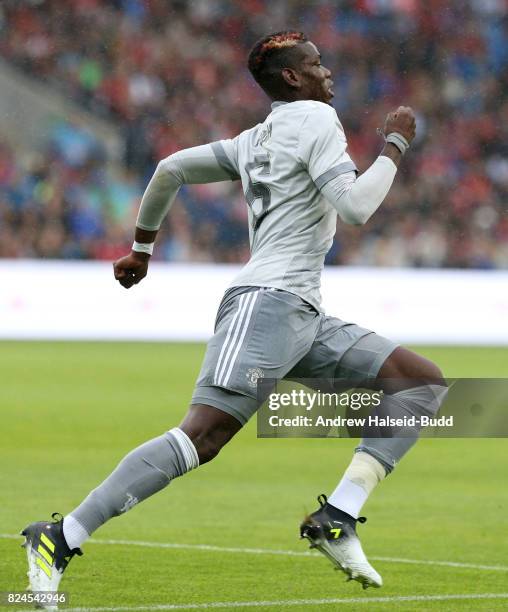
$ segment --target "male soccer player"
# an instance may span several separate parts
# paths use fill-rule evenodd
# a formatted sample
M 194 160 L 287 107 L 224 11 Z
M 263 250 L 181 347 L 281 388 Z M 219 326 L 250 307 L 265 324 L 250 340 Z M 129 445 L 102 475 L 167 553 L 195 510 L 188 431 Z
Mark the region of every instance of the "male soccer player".
M 188 413 L 180 425 L 130 452 L 104 482 L 92 491 L 80 505 L 63 518 L 53 514 L 54 521 L 34 523 L 25 528 L 31 589 L 55 591 L 66 565 L 89 536 L 111 518 L 125 512 L 169 484 L 171 480 L 213 459 L 257 410 L 256 377 L 278 378 L 289 377 L 366 379 L 382 389 L 384 378 L 413 381 L 384 396 L 382 407 L 385 413 L 416 415 L 437 412 L 445 387 L 441 372 L 433 363 L 366 329 L 323 314 L 320 303 L 320 275 L 335 232 L 337 215 L 347 224 L 364 224 L 377 209 L 390 189 L 398 166 L 415 135 L 415 118 L 410 108 L 401 107 L 387 116 L 383 131 L 385 144 L 378 158 L 360 177 L 348 153 L 344 131 L 331 104 L 333 95 L 330 71 L 322 65 L 317 47 L 298 31 L 285 31 L 266 36 L 253 47 L 247 63 L 251 74 L 272 101 L 272 109 L 265 121 L 229 140 L 223 140 L 177 152 L 160 162 L 141 200 L 132 252 L 114 263 L 114 276 L 125 289 L 144 279 L 158 230 L 181 185 L 240 179 L 248 206 L 251 258 L 231 284 L 219 306 L 214 337 L 210 340 Z M 319 496 L 321 507 L 303 521 L 299 532 L 340 569 L 364 586 L 382 586 L 382 579 L 366 558 L 355 530 L 360 511 L 372 490 L 391 470 L 417 439 L 417 431 L 410 437 L 364 437 L 338 486 L 329 497 Z

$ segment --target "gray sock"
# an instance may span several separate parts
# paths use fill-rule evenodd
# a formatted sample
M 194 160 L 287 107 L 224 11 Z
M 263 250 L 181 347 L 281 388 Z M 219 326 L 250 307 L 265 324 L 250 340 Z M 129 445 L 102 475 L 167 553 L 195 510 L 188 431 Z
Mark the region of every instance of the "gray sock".
M 86 531 L 89 535 L 111 518 L 127 511 L 140 502 L 164 488 L 175 478 L 198 466 L 199 460 L 195 447 L 185 433 L 177 427 L 147 442 L 130 452 L 119 464 L 109 477 L 90 493 L 86 499 L 70 514 Z M 64 536 L 65 534 L 65 518 L 64 520 Z
M 440 385 L 423 385 L 390 394 L 386 394 L 378 409 L 373 413 L 383 417 L 389 416 L 396 418 L 416 416 L 435 416 L 447 394 L 447 388 Z M 360 444 L 355 450 L 365 452 L 377 459 L 385 468 L 386 472 L 390 473 L 401 459 L 416 442 L 419 436 L 420 427 L 418 426 L 412 429 L 408 427 L 403 427 L 403 437 L 397 437 L 397 429 L 391 430 L 389 437 L 385 428 L 379 430 L 375 427 L 368 427 Z

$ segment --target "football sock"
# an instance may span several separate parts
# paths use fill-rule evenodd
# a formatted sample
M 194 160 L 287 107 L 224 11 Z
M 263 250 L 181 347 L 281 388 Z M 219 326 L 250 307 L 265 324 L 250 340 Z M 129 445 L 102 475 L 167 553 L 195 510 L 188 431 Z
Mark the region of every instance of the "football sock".
M 86 499 L 64 519 L 64 536 L 70 548 L 78 547 L 99 527 L 111 518 L 127 511 L 140 502 L 164 488 L 175 478 L 199 466 L 199 458 L 193 443 L 183 431 L 177 427 L 147 442 L 130 452 L 119 464 L 109 477 L 90 493 Z
M 78 548 L 88 539 L 89 535 L 85 528 L 71 515 L 67 515 L 64 519 L 63 526 L 63 535 L 69 549 L 73 550 L 74 548 Z
M 363 438 L 356 450 L 365 452 L 378 460 L 385 467 L 387 474 L 391 472 L 400 460 L 416 442 L 419 436 L 420 427 L 417 423 L 414 427 L 407 426 L 387 428 L 381 428 L 375 425 L 366 427 L 363 433 Z M 403 390 L 393 394 L 385 394 L 380 406 L 373 413 L 382 418 L 386 417 L 401 418 L 408 417 L 435 416 L 446 396 L 448 389 L 441 385 L 429 384 Z
M 329 504 L 357 519 L 362 508 L 368 497 L 377 484 L 386 476 L 386 471 L 380 462 L 370 455 L 364 452 L 356 452 L 344 475 L 339 484 L 327 500 Z

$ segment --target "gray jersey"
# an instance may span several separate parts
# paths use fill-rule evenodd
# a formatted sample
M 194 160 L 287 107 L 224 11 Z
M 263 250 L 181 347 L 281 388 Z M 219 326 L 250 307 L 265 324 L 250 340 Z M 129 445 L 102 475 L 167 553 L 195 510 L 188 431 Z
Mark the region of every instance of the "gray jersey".
M 325 256 L 331 246 L 336 227 L 337 212 L 322 196 L 319 188 L 342 173 L 354 171 L 356 167 L 346 151 L 347 144 L 343 129 L 334 109 L 324 103 L 313 101 L 298 101 L 290 103 L 274 102 L 271 112 L 263 123 L 243 132 L 233 139 L 213 143 L 214 152 L 221 166 L 233 177 L 240 177 L 248 206 L 251 259 L 233 281 L 231 287 L 246 285 L 273 287 L 294 293 L 321 311 L 320 280 Z

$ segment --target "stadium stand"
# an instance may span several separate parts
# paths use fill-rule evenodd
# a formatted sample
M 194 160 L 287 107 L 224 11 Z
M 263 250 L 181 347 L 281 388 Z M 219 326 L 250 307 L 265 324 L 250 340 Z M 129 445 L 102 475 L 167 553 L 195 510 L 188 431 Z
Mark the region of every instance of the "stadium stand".
M 13 66 L 119 128 L 124 138 L 123 167 L 115 173 L 105 166 L 101 144 L 70 124 L 56 124 L 45 148 L 28 154 L 5 140 L 0 145 L 0 257 L 114 259 L 129 247 L 139 197 L 158 160 L 177 149 L 232 136 L 265 117 L 269 105 L 248 74 L 245 64 L 249 48 L 260 35 L 287 26 L 304 30 L 319 47 L 335 81 L 335 104 L 348 136 L 351 154 L 361 171 L 372 162 L 382 145 L 375 131 L 387 111 L 403 102 L 418 111 L 418 136 L 386 202 L 365 228 L 340 226 L 327 264 L 485 268 L 508 268 L 508 18 L 505 0 L 436 1 L 396 0 L 293 1 L 289 2 L 212 0 L 187 2 L 174 0 L 5 0 L 0 6 L 0 55 Z M 244 261 L 248 256 L 246 209 L 238 184 L 220 184 L 183 189 L 161 233 L 155 258 L 171 261 Z

